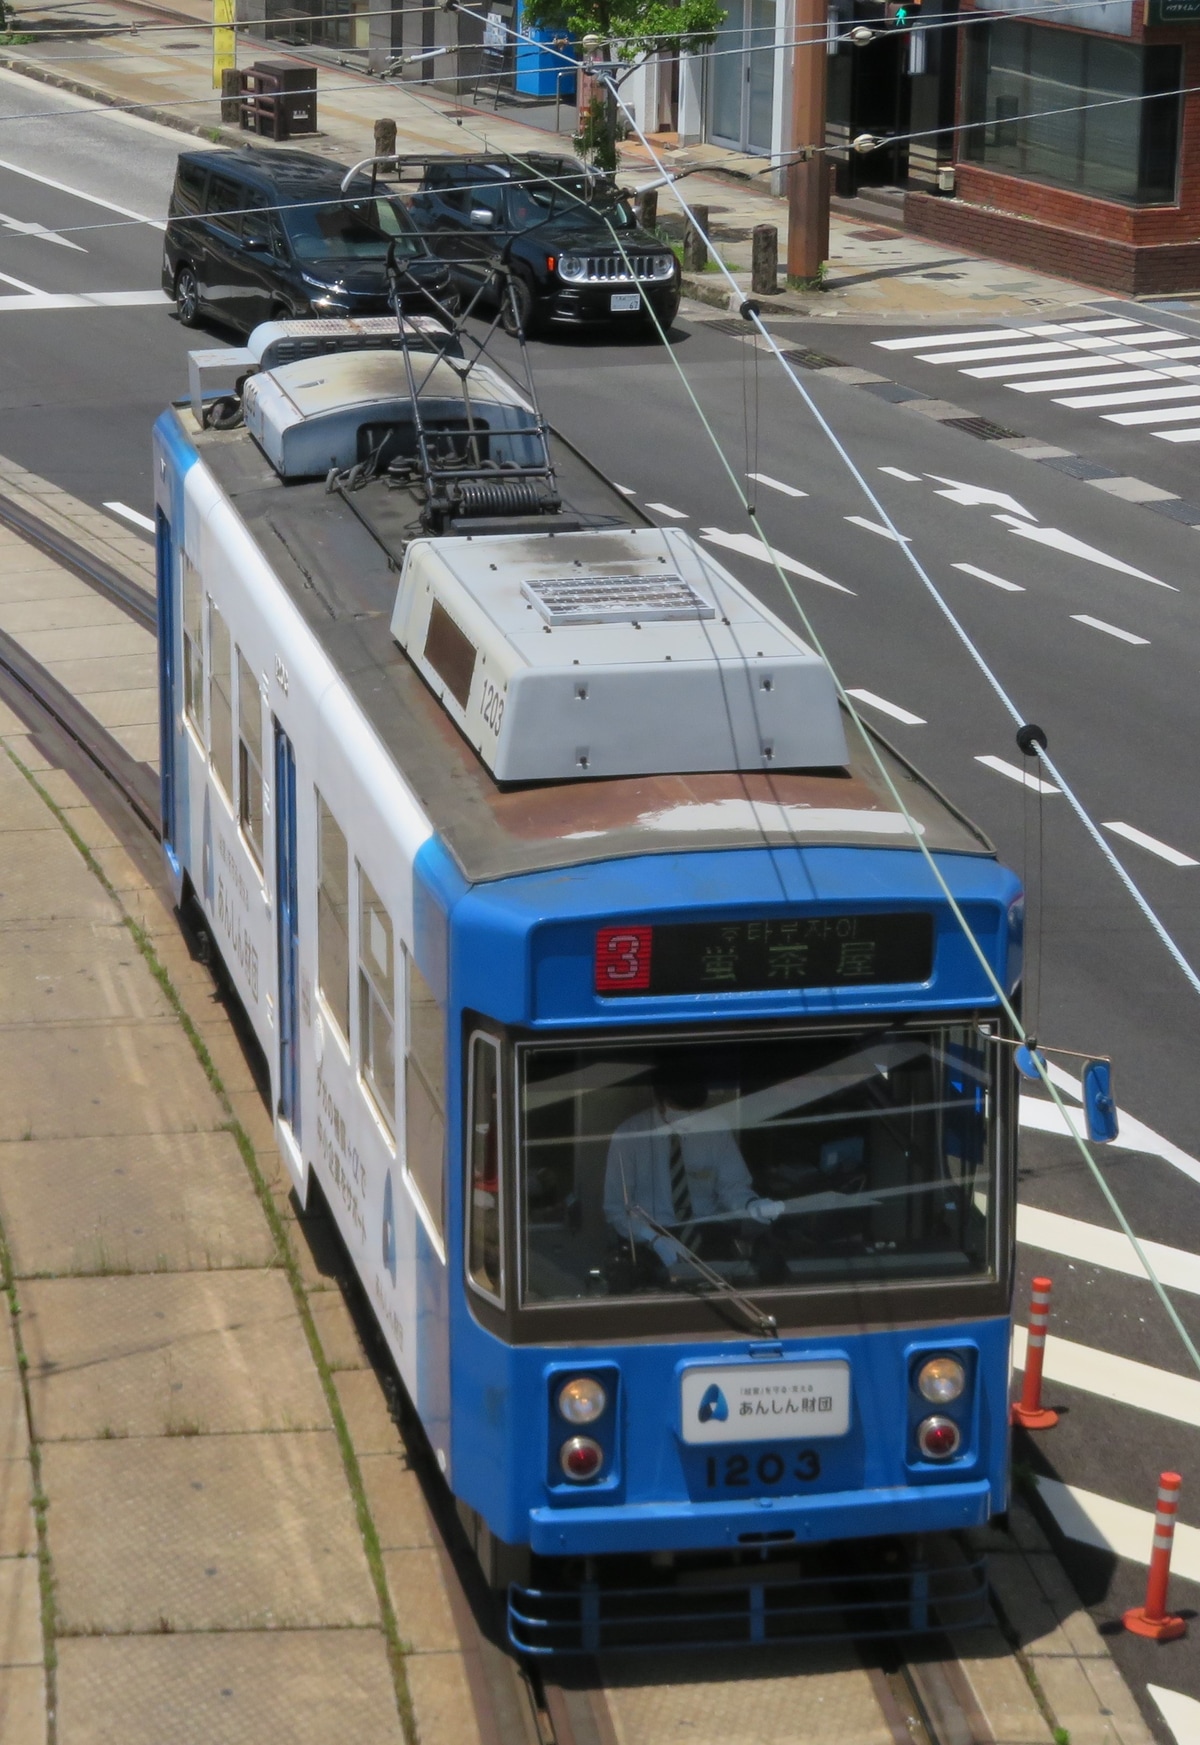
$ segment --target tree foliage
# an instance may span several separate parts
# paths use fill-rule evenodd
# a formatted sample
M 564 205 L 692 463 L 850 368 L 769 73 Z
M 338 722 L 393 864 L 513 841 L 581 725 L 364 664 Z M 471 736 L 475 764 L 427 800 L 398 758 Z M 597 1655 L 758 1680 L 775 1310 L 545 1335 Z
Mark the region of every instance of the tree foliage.
M 537 28 L 560 28 L 577 40 L 592 33 L 606 42 L 618 40 L 620 59 L 631 60 L 643 54 L 671 51 L 695 52 L 711 43 L 727 14 L 727 6 L 718 0 L 633 0 L 527 0 L 522 11 L 526 23 Z

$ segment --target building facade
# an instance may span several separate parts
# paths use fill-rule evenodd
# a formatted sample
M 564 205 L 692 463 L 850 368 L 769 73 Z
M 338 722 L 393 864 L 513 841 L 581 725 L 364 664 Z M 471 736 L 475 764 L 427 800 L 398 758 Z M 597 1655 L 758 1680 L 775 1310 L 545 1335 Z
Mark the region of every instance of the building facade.
M 1125 293 L 1150 294 L 1200 290 L 1200 6 L 1192 0 L 1105 0 L 1071 7 L 1038 0 L 1020 16 L 988 17 L 1001 0 L 977 0 L 963 11 L 957 59 L 953 199 L 910 191 L 905 206 L 908 226 L 931 238 Z M 1197 22 L 1178 21 L 1191 10 Z

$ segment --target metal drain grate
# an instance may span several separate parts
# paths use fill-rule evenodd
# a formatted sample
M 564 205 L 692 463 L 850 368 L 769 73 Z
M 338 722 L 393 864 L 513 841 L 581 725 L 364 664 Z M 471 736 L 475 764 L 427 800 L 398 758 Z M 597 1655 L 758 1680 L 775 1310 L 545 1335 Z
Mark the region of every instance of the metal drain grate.
M 966 417 L 938 420 L 944 427 L 952 428 L 986 441 L 1020 438 L 1022 433 L 1018 433 L 980 416 L 968 416 Z
M 705 320 L 702 324 L 706 330 L 744 339 L 757 336 L 757 329 L 753 323 L 743 318 L 710 321 Z
M 679 575 L 647 575 L 628 574 L 596 576 L 579 575 L 521 582 L 523 592 L 551 626 L 588 623 L 689 620 L 715 617 L 715 607 Z
M 811 349 L 781 348 L 785 357 L 791 362 L 808 369 L 819 370 L 836 367 L 841 368 L 847 367 L 843 361 Z

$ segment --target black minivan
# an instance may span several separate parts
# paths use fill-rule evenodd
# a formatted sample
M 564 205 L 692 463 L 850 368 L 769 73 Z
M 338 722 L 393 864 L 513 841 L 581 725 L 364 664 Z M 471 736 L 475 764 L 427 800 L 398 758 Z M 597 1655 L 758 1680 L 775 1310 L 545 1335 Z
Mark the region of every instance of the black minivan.
M 401 303 L 414 312 L 435 313 L 425 289 L 452 313 L 459 303 L 447 264 L 435 258 L 403 206 L 358 176 L 344 195 L 340 189 L 345 169 L 313 153 L 247 147 L 190 151 L 180 154 L 169 210 L 163 258 L 163 289 L 175 298 L 180 322 L 193 327 L 205 312 L 245 332 L 271 319 L 380 315 L 390 311 L 385 269 L 389 247 L 410 276 L 401 280 Z

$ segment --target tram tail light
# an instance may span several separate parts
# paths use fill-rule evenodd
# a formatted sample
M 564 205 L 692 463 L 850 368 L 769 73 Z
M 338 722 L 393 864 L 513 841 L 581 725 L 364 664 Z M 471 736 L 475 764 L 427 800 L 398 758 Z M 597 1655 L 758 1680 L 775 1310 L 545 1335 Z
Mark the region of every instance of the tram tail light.
M 576 1483 L 588 1483 L 599 1475 L 604 1463 L 604 1453 L 599 1444 L 591 1438 L 576 1435 L 564 1443 L 559 1454 L 560 1465 L 566 1478 Z
M 961 1434 L 957 1425 L 947 1417 L 936 1415 L 926 1419 L 918 1426 L 916 1434 L 918 1445 L 923 1456 L 928 1459 L 937 1460 L 949 1458 L 957 1452 L 961 1441 Z

